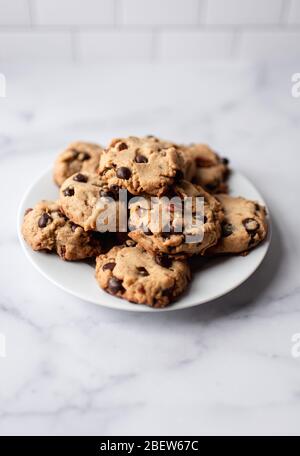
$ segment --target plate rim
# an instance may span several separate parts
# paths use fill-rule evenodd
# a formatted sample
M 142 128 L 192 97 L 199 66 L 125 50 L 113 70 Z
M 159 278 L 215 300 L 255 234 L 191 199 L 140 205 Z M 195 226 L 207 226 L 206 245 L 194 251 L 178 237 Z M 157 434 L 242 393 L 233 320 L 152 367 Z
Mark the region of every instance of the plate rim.
M 40 267 L 29 252 L 29 248 L 24 239 L 21 230 L 24 214 L 25 202 L 36 185 L 49 174 L 52 174 L 52 167 L 49 167 L 37 177 L 33 181 L 24 193 L 19 204 L 17 215 L 17 230 L 18 238 L 25 256 L 34 267 L 43 277 L 63 291 L 72 296 L 95 305 L 112 309 L 133 312 L 155 313 L 160 312 L 178 311 L 196 307 L 203 304 L 208 303 L 227 295 L 234 290 L 238 288 L 252 276 L 262 264 L 270 248 L 272 236 L 272 222 L 269 209 L 265 201 L 260 192 L 248 177 L 239 171 L 233 170 L 232 173 L 242 177 L 254 188 L 258 195 L 260 201 L 267 209 L 268 231 L 267 235 L 260 247 L 264 247 L 264 251 L 261 257 L 248 274 L 237 283 L 224 292 L 220 292 L 208 299 L 204 298 L 198 302 L 189 304 L 182 307 L 175 306 L 179 302 L 180 298 L 169 306 L 161 308 L 153 308 L 149 306 L 130 303 L 126 301 L 127 306 L 124 306 L 124 301 L 120 298 L 115 298 L 121 303 L 114 304 L 107 302 L 97 302 L 85 296 L 78 292 L 76 292 L 49 276 L 44 269 Z

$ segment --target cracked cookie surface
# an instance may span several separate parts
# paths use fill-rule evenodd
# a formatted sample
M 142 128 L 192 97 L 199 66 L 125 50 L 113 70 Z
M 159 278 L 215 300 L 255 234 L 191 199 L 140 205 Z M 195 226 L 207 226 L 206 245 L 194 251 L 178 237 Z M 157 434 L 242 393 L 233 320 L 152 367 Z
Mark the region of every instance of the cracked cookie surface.
M 99 174 L 103 180 L 109 183 L 109 185 L 117 185 L 126 189 L 135 196 L 144 192 L 151 195 L 162 195 L 175 181 L 183 176 L 184 162 L 183 156 L 180 147 L 172 143 L 160 140 L 152 136 L 150 137 L 131 137 L 120 139 L 114 139 L 108 148 L 101 156 L 100 161 Z
M 185 171 L 185 178 L 197 185 L 201 185 L 205 190 L 211 193 L 225 193 L 228 189 L 226 181 L 229 174 L 228 159 L 222 158 L 208 146 L 204 144 L 193 144 L 184 148 L 185 155 L 188 156 Z
M 110 216 L 110 221 L 115 224 L 115 228 L 110 226 L 110 231 L 114 232 L 118 231 L 119 217 L 122 210 L 127 211 L 126 201 L 124 203 L 119 202 L 119 188 L 116 186 L 110 186 L 101 180 L 97 175 L 86 173 L 77 173 L 64 182 L 60 190 L 60 204 L 63 211 L 71 221 L 81 226 L 87 231 L 92 230 L 101 231 L 101 227 L 106 226 L 106 219 L 104 213 Z
M 130 230 L 127 235 L 145 249 L 152 252 L 162 252 L 171 255 L 175 255 L 179 258 L 198 254 L 203 255 L 208 248 L 216 244 L 221 234 L 221 223 L 223 218 L 223 214 L 220 203 L 213 196 L 206 192 L 200 187 L 183 180 L 172 188 L 172 193 L 167 194 L 169 198 L 164 197 L 159 199 L 159 208 L 154 204 L 151 205 L 150 198 L 146 197 L 140 200 L 134 201 L 130 201 L 130 218 L 129 222 Z M 191 205 L 188 213 L 183 213 L 184 203 L 190 198 Z M 196 206 L 197 203 L 204 203 L 202 207 Z M 190 220 L 187 215 L 191 216 Z
M 234 197 L 224 194 L 216 195 L 222 206 L 224 213 L 224 220 L 222 224 L 222 235 L 218 243 L 207 251 L 209 255 L 225 253 L 241 253 L 246 252 L 254 247 L 264 240 L 267 234 L 268 228 L 265 208 L 256 202 L 240 197 Z
M 99 241 L 93 234 L 85 232 L 81 227 L 68 220 L 66 216 L 61 212 L 59 203 L 45 200 L 40 202 L 32 209 L 28 209 L 25 214 L 22 229 L 22 233 L 25 240 L 31 247 L 34 251 L 55 251 L 63 260 L 79 260 L 97 256 L 101 251 L 101 246 Z
M 60 153 L 55 162 L 53 174 L 54 182 L 60 187 L 66 179 L 76 173 L 83 172 L 88 172 L 93 174 L 97 174 L 99 166 L 100 156 L 103 151 L 102 147 L 96 144 L 78 141 L 70 144 L 64 151 Z
M 185 262 L 172 259 L 166 256 L 155 257 L 143 249 L 136 246 L 120 246 L 112 248 L 107 254 L 98 256 L 96 260 L 96 278 L 101 288 L 111 294 L 137 304 L 145 304 L 157 308 L 164 307 L 170 303 L 186 289 L 190 279 L 190 270 L 188 264 Z

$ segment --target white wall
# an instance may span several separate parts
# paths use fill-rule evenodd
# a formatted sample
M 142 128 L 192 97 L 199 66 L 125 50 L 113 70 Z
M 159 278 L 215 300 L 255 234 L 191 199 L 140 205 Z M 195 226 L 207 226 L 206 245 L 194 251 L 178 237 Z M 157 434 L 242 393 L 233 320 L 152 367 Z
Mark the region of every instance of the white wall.
M 246 58 L 271 59 L 300 58 L 300 0 L 0 0 L 0 61 L 41 61 L 48 60 L 71 61 L 175 61 L 209 59 L 242 59 Z

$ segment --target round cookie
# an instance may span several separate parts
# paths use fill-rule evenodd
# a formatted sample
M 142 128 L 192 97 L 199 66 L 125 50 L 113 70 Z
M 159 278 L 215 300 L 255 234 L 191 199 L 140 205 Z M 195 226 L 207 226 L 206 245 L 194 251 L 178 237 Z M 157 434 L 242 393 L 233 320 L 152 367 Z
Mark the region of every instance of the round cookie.
M 254 247 L 264 240 L 267 234 L 268 227 L 266 217 L 266 212 L 265 208 L 256 202 L 245 199 L 241 197 L 234 197 L 224 194 L 216 195 L 222 206 L 224 213 L 224 220 L 222 224 L 222 235 L 218 243 L 207 251 L 208 255 L 230 253 L 241 253 L 246 252 Z
M 99 166 L 100 156 L 104 148 L 96 144 L 84 142 L 73 142 L 62 152 L 60 153 L 55 162 L 53 174 L 54 182 L 60 187 L 65 180 L 74 174 L 80 172 L 87 172 L 97 174 Z
M 146 197 L 140 201 L 130 201 L 129 237 L 139 244 L 142 247 L 148 251 L 157 253 L 162 252 L 171 255 L 176 255 L 177 258 L 199 254 L 203 255 L 208 248 L 216 244 L 221 234 L 221 223 L 223 218 L 223 214 L 220 203 L 211 195 L 204 191 L 200 186 L 196 186 L 189 182 L 183 180 L 171 190 L 173 191 L 168 195 L 171 199 L 164 197 L 159 199 L 159 211 L 158 206 L 154 201 L 151 205 L 150 197 Z M 186 203 L 189 196 L 192 204 L 190 212 L 191 220 L 188 219 L 187 212 L 183 212 L 183 203 Z M 204 207 L 197 208 L 196 204 L 199 197 L 204 199 Z M 204 208 L 204 213 L 198 211 Z M 199 199 L 199 204 L 203 201 Z
M 177 146 L 171 143 L 150 136 L 141 138 L 135 137 L 130 137 L 122 139 L 114 139 L 108 148 L 101 156 L 100 161 L 99 173 L 102 179 L 110 185 L 115 185 L 125 188 L 133 195 L 138 195 L 144 192 L 153 195 L 160 195 L 165 193 L 170 185 L 171 185 L 183 176 L 184 162 L 181 149 Z
M 99 240 L 94 237 L 93 234 L 85 232 L 81 227 L 68 220 L 64 214 L 60 210 L 59 204 L 51 201 L 41 201 L 32 209 L 28 209 L 24 217 L 24 221 L 22 227 L 22 233 L 25 240 L 31 247 L 34 251 L 55 251 L 63 260 L 79 260 L 97 256 L 101 251 Z
M 118 246 L 113 248 L 106 254 L 98 256 L 96 260 L 96 278 L 101 288 L 113 295 L 126 299 L 131 302 L 139 304 L 145 304 L 157 308 L 164 307 L 171 302 L 185 290 L 190 279 L 190 270 L 188 264 L 185 262 L 173 260 L 166 256 L 154 256 L 139 247 L 133 246 Z
M 60 192 L 60 204 L 63 211 L 71 221 L 81 226 L 87 231 L 91 230 L 104 231 L 107 227 L 105 214 L 110 216 L 110 222 L 114 224 L 106 231 L 114 232 L 118 231 L 120 214 L 122 209 L 125 217 L 125 223 L 127 220 L 127 202 L 122 203 L 119 199 L 119 188 L 115 186 L 109 186 L 100 179 L 97 175 L 86 173 L 77 173 L 66 180 L 61 187 Z M 124 232 L 128 228 L 126 223 Z M 126 196 L 127 192 L 123 190 Z
M 226 181 L 229 174 L 228 159 L 222 158 L 208 146 L 204 144 L 193 144 L 184 148 L 184 151 L 187 157 L 186 159 L 185 178 L 197 185 L 201 185 L 205 190 L 211 193 L 216 193 L 227 192 L 227 186 Z

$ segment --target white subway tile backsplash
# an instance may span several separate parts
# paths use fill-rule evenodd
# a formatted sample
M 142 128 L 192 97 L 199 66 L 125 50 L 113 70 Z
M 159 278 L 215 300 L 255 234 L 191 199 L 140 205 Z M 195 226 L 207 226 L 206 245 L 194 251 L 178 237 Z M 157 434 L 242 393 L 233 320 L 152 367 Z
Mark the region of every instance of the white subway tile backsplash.
M 26 25 L 30 24 L 30 17 L 28 0 L 0 0 L 0 25 Z
M 51 60 L 58 60 L 71 61 L 72 57 L 71 37 L 69 33 L 63 32 L 54 32 L 56 33 L 44 32 L 27 31 L 25 32 L 0 32 L 0 62 L 33 62 Z
M 174 25 L 179 24 L 197 24 L 199 19 L 199 7 L 201 0 L 121 0 L 121 16 L 125 24 L 144 25 L 166 25 L 170 24 Z
M 39 25 L 84 25 L 113 24 L 114 20 L 114 0 L 31 0 L 34 1 L 35 23 Z
M 161 35 L 161 41 L 160 58 L 164 60 L 174 60 L 211 59 L 223 59 L 230 58 L 231 56 L 233 41 L 233 33 L 227 32 L 190 31 L 184 32 L 163 32 Z
M 300 1 L 298 0 L 291 0 L 291 3 L 288 16 L 288 23 L 293 24 L 300 24 Z
M 265 60 L 281 59 L 285 60 L 295 58 L 300 58 L 300 31 L 296 32 L 290 31 L 277 31 L 279 32 L 266 31 L 258 32 L 244 32 L 242 35 L 240 45 L 240 55 L 242 58 L 267 59 Z
M 133 60 L 151 60 L 152 56 L 152 35 L 150 32 L 128 31 L 81 32 L 79 35 L 78 40 L 79 45 L 78 54 L 79 60 L 89 60 L 93 61 L 100 60 L 122 60 L 126 59 Z
M 287 59 L 300 58 L 300 0 L 0 0 L 0 60 L 12 61 L 31 60 L 36 62 L 48 59 L 86 60 L 93 61 L 127 59 L 131 61 L 149 61 L 158 60 L 175 61 L 238 58 L 249 59 Z
M 279 23 L 282 7 L 282 2 L 287 0 L 208 0 L 206 8 L 207 8 L 205 22 L 208 24 L 232 24 L 236 25 L 243 24 L 275 24 Z

